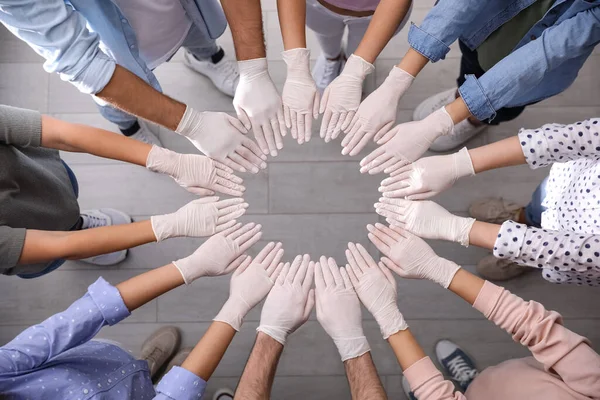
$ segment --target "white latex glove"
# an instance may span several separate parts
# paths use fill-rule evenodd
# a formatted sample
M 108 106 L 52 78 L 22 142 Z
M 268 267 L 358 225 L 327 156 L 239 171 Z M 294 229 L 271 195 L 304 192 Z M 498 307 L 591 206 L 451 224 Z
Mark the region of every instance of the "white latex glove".
M 250 171 L 255 174 L 261 169 L 266 168 L 265 157 L 255 143 L 245 135 L 248 131 L 239 120 L 223 112 L 199 112 L 188 106 L 175 132 L 187 138 L 197 148 L 203 153 L 212 158 L 219 161 L 240 172 Z
M 430 201 L 413 201 L 401 199 L 395 199 L 381 198 L 379 203 L 375 204 L 376 212 L 380 215 L 384 217 L 390 226 L 398 226 L 420 237 L 428 239 L 438 239 L 456 242 L 466 247 L 469 245 L 469 234 L 476 219 L 472 218 L 460 217 L 452 214 L 442 207 L 434 202 Z
M 387 267 L 403 278 L 418 279 L 427 279 L 436 282 L 445 288 L 449 286 L 454 276 L 460 267 L 453 262 L 438 256 L 424 240 L 398 227 L 390 228 L 378 223 L 374 226 L 370 225 L 366 226 L 369 232 L 368 237 L 377 248 L 394 263 L 388 263 L 385 258 L 381 260 Z
M 245 189 L 242 179 L 233 174 L 233 170 L 227 166 L 210 158 L 203 156 L 191 154 L 180 154 L 154 145 L 151 150 L 147 158 L 146 167 L 151 171 L 165 174 L 170 176 L 181 186 L 190 192 L 199 195 L 214 195 L 215 191 L 234 196 L 242 196 Z
M 264 154 L 277 155 L 277 150 L 283 148 L 283 142 L 282 138 L 286 133 L 282 102 L 281 98 L 269 75 L 266 58 L 238 61 L 240 77 L 233 102 L 234 107 L 239 119 L 247 129 L 252 128 L 257 142 Z
M 186 284 L 190 284 L 195 280 L 204 276 L 216 276 L 228 274 L 240 265 L 242 258 L 239 257 L 259 240 L 262 235 L 261 226 L 250 223 L 243 226 L 240 222 L 234 226 L 221 232 L 211 237 L 205 242 L 191 255 L 187 257 L 173 262 L 182 275 Z
M 315 264 L 316 308 L 318 321 L 333 340 L 343 361 L 360 356 L 370 351 L 369 343 L 363 333 L 360 304 L 349 277 L 345 271 L 339 269 L 334 259 L 322 256 L 319 263 Z
M 320 113 L 324 114 L 321 124 L 320 133 L 320 137 L 324 138 L 325 142 L 336 139 L 340 132 L 347 129 L 359 107 L 362 96 L 362 87 L 365 77 L 374 70 L 374 66 L 360 57 L 352 54 L 347 61 L 343 70 L 339 76 L 333 81 L 329 85 L 324 92 L 320 104 Z
M 267 296 L 284 265 L 280 261 L 284 252 L 281 243 L 276 243 L 270 242 L 262 249 L 252 262 L 246 261 L 240 268 L 236 270 L 231 279 L 230 290 L 230 296 L 214 320 L 226 323 L 233 327 L 237 331 L 239 331 L 244 318 L 251 309 Z
M 391 272 L 381 264 L 377 264 L 362 245 L 358 244 L 349 243 L 346 255 L 348 262 L 345 269 L 349 277 L 360 300 L 374 317 L 380 327 L 381 333 L 384 339 L 388 339 L 392 335 L 401 330 L 406 330 L 408 326 L 398 308 L 397 303 L 397 291 L 396 282 Z
M 391 173 L 410 162 L 415 161 L 425 153 L 433 142 L 440 136 L 452 134 L 454 125 L 450 116 L 443 107 L 421 120 L 400 124 L 388 132 L 380 139 L 376 143 L 382 146 L 372 152 L 360 162 L 361 168 L 361 173 L 375 174 L 380 172 Z
M 282 52 L 283 59 L 287 65 L 287 76 L 282 94 L 282 98 L 284 110 L 284 117 L 286 126 L 291 132 L 292 137 L 302 144 L 310 140 L 312 131 L 312 120 L 318 118 L 319 110 L 320 95 L 310 71 L 310 50 L 303 48 L 297 48 Z
M 393 172 L 390 177 L 383 180 L 378 191 L 383 192 L 383 196 L 392 198 L 401 197 L 405 197 L 410 200 L 423 200 L 434 196 L 449 188 L 461 177 L 476 175 L 473 166 L 467 147 L 451 155 L 434 156 L 422 158 Z
M 398 104 L 400 99 L 413 82 L 414 77 L 397 66 L 393 67 L 388 76 L 383 83 L 362 102 L 350 124 L 344 131 L 346 135 L 341 143 L 343 147 L 342 154 L 356 155 L 367 145 L 368 141 L 372 138 L 377 141 L 392 128 L 396 120 Z
M 235 226 L 235 220 L 244 214 L 248 205 L 242 198 L 236 198 L 219 201 L 219 197 L 209 197 L 201 199 L 194 200 L 173 213 L 164 215 L 151 216 L 151 224 L 158 243 L 167 238 L 187 236 L 188 237 L 202 237 L 209 236 Z
M 285 346 L 286 338 L 308 320 L 311 311 L 315 302 L 315 293 L 311 287 L 314 280 L 314 264 L 308 255 L 296 257 L 291 265 L 286 263 L 275 284 L 269 293 L 262 309 L 260 324 L 257 330 L 268 335 Z

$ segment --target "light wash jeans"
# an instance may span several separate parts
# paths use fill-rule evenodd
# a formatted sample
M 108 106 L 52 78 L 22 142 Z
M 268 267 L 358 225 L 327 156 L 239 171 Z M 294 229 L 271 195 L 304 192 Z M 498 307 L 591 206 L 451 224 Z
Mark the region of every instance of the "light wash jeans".
M 541 228 L 542 214 L 546 209 L 542 204 L 546 196 L 546 188 L 548 177 L 546 177 L 542 182 L 536 189 L 533 194 L 530 202 L 525 208 L 525 217 L 527 225 L 536 227 Z
M 219 51 L 219 47 L 214 39 L 207 39 L 199 33 L 196 25 L 192 24 L 187 36 L 182 44 L 182 47 L 190 51 L 197 59 L 208 59 Z M 117 125 L 121 129 L 127 129 L 134 125 L 137 120 L 137 117 L 115 108 L 94 97 L 100 112 L 106 119 Z

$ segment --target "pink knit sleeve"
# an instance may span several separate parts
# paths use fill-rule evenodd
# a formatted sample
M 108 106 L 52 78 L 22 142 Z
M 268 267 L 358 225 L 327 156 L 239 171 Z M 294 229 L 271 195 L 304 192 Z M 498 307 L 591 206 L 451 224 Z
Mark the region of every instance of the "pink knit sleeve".
M 461 392 L 455 392 L 455 386 L 449 381 L 445 380 L 440 372 L 434 365 L 429 357 L 424 357 L 404 371 L 404 375 L 407 379 L 414 394 L 420 400 L 444 400 L 448 399 L 459 400 L 465 400 L 466 398 Z
M 600 399 L 600 356 L 590 347 L 587 339 L 571 331 L 563 326 L 561 315 L 554 311 L 547 311 L 541 304 L 534 301 L 526 301 L 502 288 L 486 281 L 473 306 L 498 326 L 510 333 L 514 340 L 528 347 L 535 359 L 544 365 L 546 370 L 558 374 L 565 384 L 575 391 L 594 399 Z

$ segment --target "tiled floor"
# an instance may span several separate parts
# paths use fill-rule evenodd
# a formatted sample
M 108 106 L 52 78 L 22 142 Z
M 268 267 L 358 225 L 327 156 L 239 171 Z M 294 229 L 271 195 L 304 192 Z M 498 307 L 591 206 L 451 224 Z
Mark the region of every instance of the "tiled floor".
M 363 226 L 378 219 L 371 205 L 379 197 L 376 190 L 381 177 L 362 176 L 358 172 L 357 158 L 342 157 L 339 142 L 326 145 L 317 136 L 308 145 L 299 146 L 287 140 L 280 156 L 272 160 L 267 171 L 256 176 L 245 176 L 247 190 L 246 199 L 251 205 L 246 219 L 263 224 L 264 240 L 282 240 L 289 258 L 305 252 L 316 258 L 322 254 L 333 256 L 341 263 L 346 242 L 355 240 L 369 246 Z M 6 342 L 28 325 L 35 323 L 68 306 L 100 275 L 115 283 L 191 253 L 201 241 L 192 239 L 173 239 L 162 243 L 147 245 L 131 250 L 128 259 L 120 266 L 108 268 L 93 268 L 82 263 L 70 262 L 51 274 L 34 280 L 0 277 L 0 343 Z M 526 355 L 527 351 L 455 296 L 428 282 L 401 280 L 399 284 L 400 307 L 419 340 L 429 354 L 437 339 L 449 338 L 464 346 L 482 368 L 513 357 Z M 81 208 L 110 207 L 122 209 L 138 219 L 174 210 L 194 198 L 168 178 L 155 175 L 141 168 L 84 155 L 65 154 L 64 159 L 72 166 L 80 182 Z M 42 59 L 2 28 L 0 32 L 0 103 L 35 109 L 69 121 L 115 129 L 99 116 L 91 99 L 41 68 Z M 185 347 L 196 343 L 226 298 L 229 277 L 199 280 L 192 286 L 174 290 L 134 312 L 130 318 L 117 326 L 103 330 L 100 336 L 120 341 L 136 352 L 147 335 L 161 324 L 175 324 L 183 330 Z M 274 387 L 274 399 L 340 399 L 349 397 L 344 371 L 332 342 L 320 327 L 313 314 L 310 321 L 291 337 L 281 361 Z M 571 122 L 600 114 L 600 80 L 596 72 L 600 67 L 600 52 L 596 51 L 586 64 L 574 85 L 564 93 L 527 109 L 519 119 L 491 129 L 468 144 L 470 148 L 516 134 L 520 127 L 536 127 L 547 122 Z M 534 299 L 563 314 L 567 326 L 588 337 L 600 349 L 600 293 L 597 289 L 550 285 L 535 272 L 505 285 L 526 299 Z M 523 204 L 548 171 L 519 167 L 489 172 L 463 181 L 436 199 L 451 211 L 465 214 L 470 201 L 484 197 L 500 195 Z M 217 92 L 206 79 L 187 69 L 178 54 L 173 61 L 158 68 L 156 74 L 166 93 L 201 110 L 233 112 L 231 99 Z M 454 85 L 459 63 L 459 52 L 454 46 L 446 60 L 427 67 L 402 99 L 398 116 L 398 122 L 408 121 L 415 106 L 426 97 Z M 235 386 L 252 345 L 260 314 L 258 307 L 251 312 L 210 383 L 210 391 L 221 385 Z M 364 325 L 379 372 L 391 398 L 403 398 L 400 381 L 400 370 L 390 349 L 380 336 L 378 328 L 370 315 L 364 311 Z M 274 0 L 264 1 L 265 26 L 271 75 L 280 89 L 285 79 L 285 66 L 279 55 L 282 48 Z M 405 29 L 384 50 L 368 88 L 380 83 L 407 48 Z M 450 243 L 434 242 L 439 254 L 470 268 L 487 252 L 476 248 L 464 248 Z M 164 130 L 160 137 L 166 146 L 177 151 L 196 152 L 187 141 Z M 421 22 L 433 0 L 416 2 L 411 20 Z M 230 54 L 234 51 L 228 31 L 220 42 Z M 308 42 L 314 59 L 318 54 L 318 45 L 310 33 Z

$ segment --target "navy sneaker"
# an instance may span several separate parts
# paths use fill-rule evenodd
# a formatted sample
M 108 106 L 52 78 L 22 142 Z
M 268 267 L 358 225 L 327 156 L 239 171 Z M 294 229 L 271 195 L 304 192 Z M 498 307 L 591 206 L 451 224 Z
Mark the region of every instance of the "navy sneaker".
M 445 375 L 457 383 L 464 393 L 478 373 L 474 363 L 468 355 L 454 343 L 448 340 L 441 340 L 436 343 L 435 350 L 439 364 L 443 366 Z

